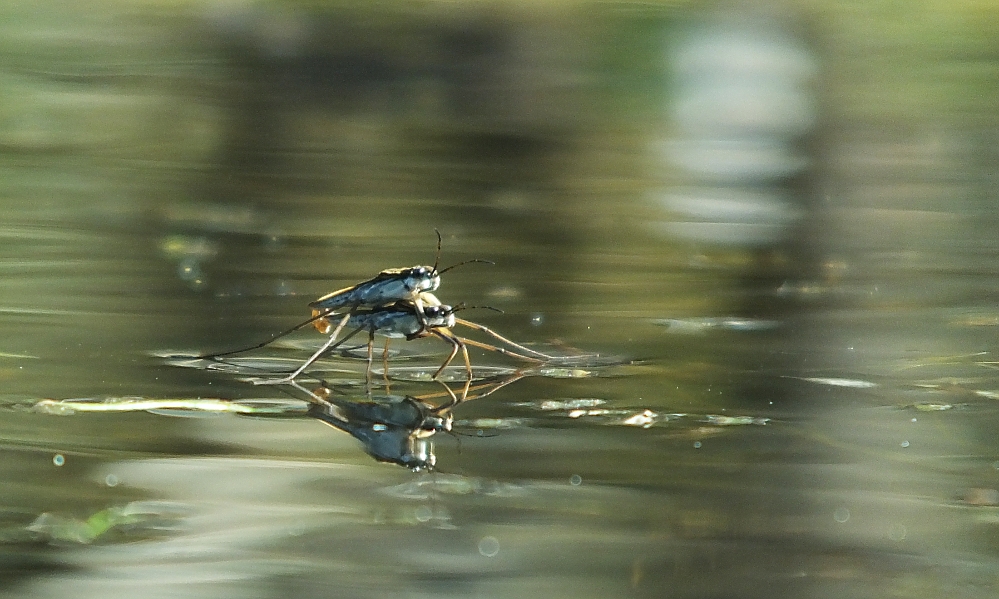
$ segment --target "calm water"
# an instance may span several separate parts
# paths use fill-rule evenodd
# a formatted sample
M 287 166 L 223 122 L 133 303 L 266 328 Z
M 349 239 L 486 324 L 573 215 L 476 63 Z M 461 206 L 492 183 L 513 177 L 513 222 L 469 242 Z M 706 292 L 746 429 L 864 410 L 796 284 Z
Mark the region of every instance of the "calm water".
M 810 44 L 792 21 L 621 8 L 583 17 L 570 6 L 547 13 L 347 15 L 343 43 L 330 42 L 333 17 L 289 11 L 244 14 L 212 8 L 142 16 L 118 6 L 129 27 L 79 11 L 19 15 L 3 39 L 20 64 L 3 72 L 11 101 L 0 157 L 0 303 L 2 590 L 11 597 L 379 597 L 391 596 L 754 597 L 992 597 L 999 581 L 999 477 L 995 206 L 996 122 L 985 95 L 995 64 L 982 58 L 945 88 L 922 78 L 935 62 L 980 51 L 987 27 L 956 31 L 937 56 L 892 68 L 906 53 L 863 45 L 870 23 L 896 22 L 894 44 L 925 43 L 924 17 L 835 15 Z M 447 272 L 438 294 L 445 303 L 487 306 L 459 314 L 559 359 L 540 366 L 472 348 L 477 385 L 453 413 L 453 428 L 415 443 L 436 456 L 436 469 L 418 472 L 372 459 L 359 440 L 308 415 L 308 392 L 325 380 L 343 407 L 421 395 L 439 406 L 444 387 L 427 379 L 449 351 L 438 339 L 393 342 L 387 391 L 379 369 L 365 386 L 363 348 L 322 359 L 300 388 L 254 385 L 245 379 L 293 369 L 324 341 L 311 327 L 258 351 L 213 364 L 189 357 L 254 344 L 309 317 L 308 301 L 389 268 L 434 263 L 437 228 L 443 237 L 440 265 L 485 259 Z M 772 98 L 759 115 L 723 122 L 689 108 L 729 97 L 685 68 L 746 73 L 738 98 Z M 736 55 L 764 57 L 783 80 L 746 63 L 706 60 L 697 48 L 733 48 Z M 442 377 L 459 393 L 465 370 L 459 358 Z M 899 78 L 873 90 L 868 81 L 889 71 Z

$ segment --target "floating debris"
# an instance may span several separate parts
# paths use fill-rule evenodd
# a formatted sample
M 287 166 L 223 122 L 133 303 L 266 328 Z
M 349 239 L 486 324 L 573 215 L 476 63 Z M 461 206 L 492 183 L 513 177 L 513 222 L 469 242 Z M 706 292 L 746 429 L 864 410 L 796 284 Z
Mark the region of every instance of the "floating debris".
M 962 499 L 964 503 L 975 506 L 995 506 L 999 505 L 999 490 L 992 488 L 973 488 L 966 490 Z
M 26 529 L 36 537 L 50 542 L 88 544 L 97 540 L 117 527 L 126 526 L 133 532 L 144 529 L 149 530 L 164 530 L 174 527 L 181 519 L 189 514 L 187 507 L 177 503 L 154 501 L 136 501 L 123 506 L 114 506 L 98 511 L 85 520 L 81 520 L 46 512 L 39 515 Z
M 595 407 L 606 403 L 606 400 L 595 398 L 571 398 L 569 399 L 554 399 L 525 402 L 520 402 L 511 404 L 516 407 L 528 407 L 546 411 L 564 410 Z
M 715 426 L 729 426 L 754 425 L 763 426 L 770 422 L 769 418 L 760 417 L 742 416 L 704 415 L 704 421 Z
M 154 411 L 162 413 L 170 411 L 213 413 L 259 414 L 286 414 L 290 412 L 304 412 L 308 406 L 304 402 L 292 399 L 236 400 L 189 398 L 191 399 L 150 399 L 138 397 L 101 398 L 85 398 L 58 400 L 46 399 L 37 402 L 34 406 L 35 411 L 55 415 L 69 415 L 81 412 L 125 412 Z
M 652 321 L 654 325 L 665 326 L 671 333 L 680 334 L 703 334 L 712 329 L 727 330 L 741 332 L 750 332 L 772 330 L 778 327 L 780 323 L 778 321 L 770 320 L 734 317 L 693 317 L 691 318 L 672 318 L 656 319 Z
M 573 410 L 570 410 L 567 415 L 569 418 L 576 419 L 586 416 L 588 417 L 597 416 L 605 416 L 614 414 L 616 411 L 605 409 L 577 409 Z
M 945 403 L 937 403 L 921 402 L 919 403 L 911 404 L 905 407 L 913 409 L 917 411 L 924 412 L 945 411 L 953 409 L 955 407 L 953 404 Z
M 459 420 L 453 423 L 455 427 L 491 430 L 510 430 L 524 427 L 526 420 L 522 418 L 475 418 L 477 419 Z
M 623 420 L 621 424 L 628 426 L 638 426 L 647 429 L 654 425 L 659 415 L 648 409 L 646 409 L 641 412 L 633 415 Z
M 954 326 L 972 327 L 999 326 L 999 315 L 988 313 L 971 313 L 951 319 L 950 324 Z
M 26 354 L 13 353 L 5 352 L 0 352 L 0 358 L 5 359 L 40 359 L 40 357 L 32 355 Z
M 943 378 L 915 381 L 909 384 L 918 388 L 935 389 L 939 389 L 959 387 L 978 384 L 985 380 L 980 377 L 973 378 L 967 377 L 963 378 L 953 377 L 943 377 Z
M 855 388 L 871 388 L 879 386 L 875 383 L 857 379 L 838 378 L 830 377 L 796 377 L 788 376 L 784 378 L 792 378 L 817 384 L 840 387 Z

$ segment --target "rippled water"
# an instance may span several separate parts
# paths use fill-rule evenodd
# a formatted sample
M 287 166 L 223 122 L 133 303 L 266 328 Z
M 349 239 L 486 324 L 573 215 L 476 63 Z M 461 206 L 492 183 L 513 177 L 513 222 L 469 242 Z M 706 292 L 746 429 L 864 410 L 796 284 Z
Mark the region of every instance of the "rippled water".
M 0 157 L 0 321 L 0 453 L 0 585 L 15 597 L 612 596 L 685 597 L 992 597 L 996 592 L 999 486 L 995 202 L 995 123 L 979 69 L 953 76 L 956 92 L 918 86 L 928 62 L 900 67 L 886 102 L 871 101 L 868 77 L 896 56 L 869 41 L 858 17 L 839 12 L 821 28 L 829 50 L 810 49 L 797 28 L 770 15 L 758 21 L 699 15 L 687 49 L 657 50 L 692 15 L 633 7 L 582 17 L 574 12 L 456 16 L 430 11 L 370 22 L 351 12 L 342 48 L 316 32 L 337 30 L 326 16 L 230 11 L 217 8 L 139 18 L 122 32 L 83 11 L 17 16 L 24 31 L 76 31 L 72 39 L 4 29 L 5 48 L 23 47 L 19 66 L 3 70 L 11 101 Z M 294 386 L 252 384 L 294 369 L 325 339 L 310 327 L 251 352 L 209 361 L 196 356 L 250 346 L 309 318 L 308 302 L 388 268 L 434 263 L 438 229 L 442 233 L 441 266 L 482 258 L 446 273 L 437 295 L 448 305 L 487 306 L 459 313 L 553 359 L 532 363 L 471 347 L 473 382 L 463 403 L 441 410 L 466 382 L 462 357 L 431 381 L 450 348 L 438 339 L 393 340 L 386 374 L 379 349 L 367 382 L 364 339 L 319 361 Z M 702 113 L 685 93 L 722 94 L 726 66 L 696 53 L 699 47 L 752 49 L 768 65 L 737 85 L 740 99 L 778 98 L 758 115 L 717 107 Z M 942 50 L 973 61 L 984 27 L 955 32 Z M 928 43 L 919 20 L 898 19 L 895 44 Z M 674 90 L 642 69 L 661 59 L 683 73 Z M 416 472 L 389 459 L 399 447 L 437 466 Z M 711 135 L 733 136 L 743 118 L 760 118 L 741 142 Z M 356 31 L 382 34 L 361 53 Z M 713 111 L 734 117 L 708 135 Z M 497 342 L 482 331 L 464 330 L 470 339 Z M 720 68 L 707 83 L 690 74 Z

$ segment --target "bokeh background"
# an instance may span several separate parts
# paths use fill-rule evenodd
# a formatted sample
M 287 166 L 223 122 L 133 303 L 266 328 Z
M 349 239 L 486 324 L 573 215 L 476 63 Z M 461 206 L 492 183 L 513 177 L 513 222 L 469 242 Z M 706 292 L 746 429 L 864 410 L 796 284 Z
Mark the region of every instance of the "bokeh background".
M 993 1 L 734 1 L 730 2 L 420 1 L 377 2 L 46 0 L 0 4 L 0 474 L 0 593 L 12 597 L 525 597 L 994 597 L 999 586 L 999 378 L 996 374 L 999 124 L 999 8 Z M 499 307 L 467 316 L 531 346 L 600 353 L 614 364 L 528 377 L 454 410 L 458 429 L 473 437 L 436 436 L 437 472 L 417 474 L 372 460 L 354 438 L 305 417 L 250 418 L 196 409 L 200 398 L 249 401 L 289 397 L 222 372 L 178 367 L 163 356 L 249 345 L 308 317 L 307 301 L 391 267 L 433 263 L 437 228 L 443 235 L 441 266 L 476 257 L 497 263 L 450 270 L 438 294 L 447 302 Z M 192 410 L 91 413 L 39 409 L 39 401 L 73 399 L 190 401 Z M 474 364 L 508 364 L 502 357 L 473 352 Z M 435 357 L 442 349 L 429 341 L 419 350 Z

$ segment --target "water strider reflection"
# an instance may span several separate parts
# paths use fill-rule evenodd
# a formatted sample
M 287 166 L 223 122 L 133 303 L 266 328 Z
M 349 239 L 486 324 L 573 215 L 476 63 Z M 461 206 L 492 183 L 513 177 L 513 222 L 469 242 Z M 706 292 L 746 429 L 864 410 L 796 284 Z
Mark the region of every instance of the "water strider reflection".
M 453 410 L 459 403 L 488 396 L 526 375 L 514 372 L 508 375 L 477 383 L 473 390 L 466 384 L 460 399 L 446 383 L 440 382 L 445 392 L 425 394 L 419 396 L 373 395 L 369 387 L 367 396 L 363 398 L 338 395 L 337 391 L 325 385 L 311 392 L 294 382 L 291 386 L 308 395 L 311 404 L 307 414 L 333 427 L 346 432 L 363 443 L 366 452 L 378 461 L 395 463 L 417 472 L 434 468 L 436 462 L 431 437 L 438 432 L 453 433 Z M 431 398 L 443 398 L 438 404 L 430 403 Z

